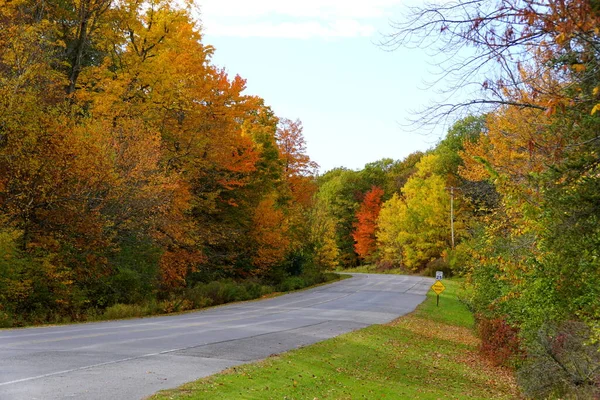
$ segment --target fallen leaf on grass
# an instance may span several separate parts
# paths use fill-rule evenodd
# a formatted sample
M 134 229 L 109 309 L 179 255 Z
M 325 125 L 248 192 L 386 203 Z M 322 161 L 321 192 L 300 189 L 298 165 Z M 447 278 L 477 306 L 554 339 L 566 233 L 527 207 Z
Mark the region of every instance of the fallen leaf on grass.
M 406 316 L 393 322 L 389 325 L 394 326 L 403 327 L 420 336 L 445 340 L 463 344 L 469 346 L 478 346 L 480 342 L 478 338 L 473 333 L 471 329 L 467 328 L 443 324 L 413 316 Z

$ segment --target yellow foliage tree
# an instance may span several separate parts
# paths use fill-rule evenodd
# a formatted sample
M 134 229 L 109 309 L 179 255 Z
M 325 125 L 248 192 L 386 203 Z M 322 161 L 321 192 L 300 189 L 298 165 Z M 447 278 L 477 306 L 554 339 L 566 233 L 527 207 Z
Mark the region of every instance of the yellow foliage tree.
M 444 179 L 435 173 L 438 168 L 438 155 L 431 154 L 423 157 L 416 166 L 417 171 L 407 182 L 402 190 L 403 199 L 396 195 L 384 204 L 378 222 L 379 230 L 378 241 L 383 260 L 395 263 L 399 263 L 413 270 L 420 270 L 430 261 L 440 256 L 445 249 L 450 246 L 450 200 Z M 457 230 L 461 229 L 457 223 Z

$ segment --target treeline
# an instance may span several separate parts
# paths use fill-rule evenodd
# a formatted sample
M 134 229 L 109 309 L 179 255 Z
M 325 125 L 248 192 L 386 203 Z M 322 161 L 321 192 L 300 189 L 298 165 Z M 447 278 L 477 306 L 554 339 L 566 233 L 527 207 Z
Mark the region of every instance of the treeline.
M 456 244 L 469 235 L 468 221 L 498 202 L 497 194 L 492 185 L 485 181 L 471 181 L 461 176 L 460 171 L 464 163 L 461 157 L 465 145 L 475 143 L 486 129 L 485 117 L 468 117 L 458 122 L 449 130 L 445 139 L 429 151 L 410 154 L 403 160 L 384 159 L 366 165 L 362 170 L 356 171 L 340 168 L 329 171 L 318 178 L 319 189 L 315 197 L 315 208 L 324 210 L 320 220 L 334 227 L 321 239 L 336 244 L 332 251 L 338 254 L 337 260 L 342 268 L 349 268 L 364 264 L 376 264 L 380 270 L 401 268 L 408 272 L 431 274 L 440 269 L 451 275 L 460 271 L 457 252 L 452 249 L 452 226 Z M 452 209 L 450 198 L 454 191 Z
M 136 305 L 135 314 L 177 310 L 260 296 L 269 291 L 294 289 L 323 280 L 327 266 L 319 252 L 320 223 L 312 210 L 316 164 L 306 155 L 301 122 L 278 118 L 260 97 L 244 95 L 245 81 L 238 76 L 232 78 L 210 61 L 214 48 L 203 43 L 199 24 L 191 17 L 191 10 L 174 1 L 102 0 L 65 1 L 1 0 L 0 5 L 0 326 L 87 319 L 109 311 L 122 314 L 124 305 Z
M 476 314 L 483 349 L 495 362 L 517 366 L 519 381 L 526 396 L 537 398 L 597 398 L 600 394 L 600 118 L 600 8 L 592 1 L 460 1 L 454 3 L 416 7 L 407 21 L 396 24 L 387 45 L 431 44 L 452 58 L 463 47 L 467 48 L 465 59 L 450 58 L 443 72 L 446 80 L 457 84 L 449 89 L 476 84 L 482 96 L 460 104 L 440 104 L 426 111 L 423 122 L 472 106 L 485 106 L 482 111 L 456 123 L 436 148 L 424 154 L 414 154 L 402 162 L 385 161 L 369 165 L 362 171 L 334 171 L 324 175 L 317 197 L 331 209 L 329 215 L 342 221 L 337 227 L 337 240 L 346 264 L 371 263 L 427 272 L 442 269 L 466 277 L 463 298 Z M 449 215 L 454 214 L 454 249 Z

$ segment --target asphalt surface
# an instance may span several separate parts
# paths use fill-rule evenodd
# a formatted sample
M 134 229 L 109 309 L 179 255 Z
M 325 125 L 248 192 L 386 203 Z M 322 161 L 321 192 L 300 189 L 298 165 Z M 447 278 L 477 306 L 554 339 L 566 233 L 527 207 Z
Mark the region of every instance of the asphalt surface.
M 26 329 L 0 330 L 0 400 L 66 399 L 140 399 L 161 390 L 213 374 L 229 367 L 265 358 L 271 355 L 313 343 L 374 324 L 386 323 L 413 310 L 422 301 L 434 280 L 430 278 L 406 276 L 357 274 L 353 278 L 309 290 L 265 300 L 234 304 L 182 315 Z

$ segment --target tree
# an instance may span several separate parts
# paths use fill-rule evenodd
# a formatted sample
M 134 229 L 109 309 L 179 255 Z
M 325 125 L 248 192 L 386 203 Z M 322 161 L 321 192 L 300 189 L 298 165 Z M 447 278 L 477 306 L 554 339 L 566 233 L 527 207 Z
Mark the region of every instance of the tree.
M 440 117 L 448 117 L 461 109 L 476 115 L 485 114 L 500 105 L 537 109 L 551 113 L 569 104 L 574 99 L 590 112 L 597 102 L 593 93 L 598 81 L 597 71 L 596 28 L 600 20 L 599 8 L 592 2 L 581 0 L 568 1 L 552 0 L 537 2 L 526 0 L 502 0 L 495 2 L 480 0 L 461 0 L 441 5 L 433 4 L 412 8 L 408 19 L 392 24 L 393 32 L 386 37 L 382 44 L 391 48 L 414 45 L 426 47 L 431 45 L 444 60 L 439 65 L 441 74 L 431 85 L 443 84 L 441 100 L 422 114 L 422 123 L 436 122 Z M 480 89 L 479 94 L 458 104 L 451 102 L 451 97 L 462 88 Z M 529 91 L 532 96 L 515 98 L 514 92 Z
M 202 35 L 189 10 L 169 0 L 151 1 L 72 0 L 43 2 L 22 0 L 0 2 L 0 231 L 15 268 L 2 266 L 2 290 L 6 289 L 11 314 L 21 313 L 24 319 L 41 312 L 41 320 L 56 312 L 79 318 L 86 308 L 106 307 L 117 301 L 134 301 L 159 295 L 167 296 L 207 276 L 243 274 L 256 266 L 268 270 L 270 261 L 278 265 L 291 249 L 286 237 L 271 237 L 272 221 L 286 225 L 292 221 L 295 244 L 308 228 L 300 216 L 310 204 L 312 179 L 304 169 L 314 166 L 304 153 L 299 121 L 289 135 L 289 175 L 284 175 L 284 158 L 276 139 L 278 119 L 259 97 L 244 95 L 245 81 L 238 76 L 232 77 L 211 63 L 213 48 L 202 43 Z M 137 296 L 128 292 L 145 291 Z M 300 183 L 291 185 L 288 178 Z
M 254 225 L 252 231 L 252 236 L 256 244 L 256 249 L 252 261 L 256 269 L 253 273 L 257 275 L 263 275 L 267 272 L 269 267 L 273 267 L 281 263 L 284 259 L 287 253 L 290 242 L 287 236 L 288 225 L 285 217 L 282 211 L 277 208 L 274 196 L 272 195 L 262 200 L 256 209 L 254 217 Z
M 310 233 L 310 241 L 313 247 L 314 258 L 314 262 L 320 270 L 333 270 L 339 266 L 339 261 L 340 251 L 336 242 L 336 226 L 337 222 L 332 215 L 328 205 L 322 201 L 316 201 L 309 211 Z
M 318 178 L 319 190 L 316 195 L 316 202 L 325 204 L 331 216 L 337 221 L 336 228 L 336 242 L 340 252 L 340 263 L 345 267 L 357 266 L 358 262 L 358 258 L 354 250 L 354 241 L 352 237 L 353 225 L 355 223 L 356 213 L 359 206 L 359 200 L 362 195 L 369 188 L 364 188 L 358 172 L 341 168 L 337 168 L 328 172 Z
M 445 179 L 435 171 L 443 170 L 440 157 L 434 153 L 422 157 L 416 166 L 417 171 L 410 177 L 402 189 L 402 195 L 396 194 L 383 204 L 377 223 L 379 228 L 377 235 L 377 243 L 379 247 L 379 256 L 381 261 L 403 266 L 413 270 L 421 270 L 431 261 L 442 256 L 450 244 L 450 201 Z M 462 213 L 462 209 L 458 201 L 455 217 L 455 226 L 458 238 L 464 236 L 465 231 Z
M 355 248 L 356 252 L 362 260 L 368 260 L 374 253 L 376 248 L 375 243 L 377 224 L 377 220 L 381 206 L 382 198 L 384 193 L 381 188 L 374 186 L 367 192 L 361 205 L 356 215 L 355 229 L 352 235 L 355 241 Z
M 416 172 L 416 165 L 425 154 L 419 151 L 410 154 L 402 160 L 393 164 L 390 168 L 388 174 L 388 188 L 385 192 L 392 193 L 401 193 L 402 188 L 410 177 Z
M 290 190 L 295 201 L 305 206 L 309 206 L 316 190 L 313 178 L 318 168 L 318 164 L 310 159 L 306 152 L 306 144 L 303 135 L 303 128 L 300 120 L 292 121 L 288 119 L 281 119 L 279 123 L 276 136 L 281 160 L 282 160 L 284 175 Z
M 440 256 L 444 250 L 450 247 L 450 201 L 445 179 L 434 172 L 439 169 L 439 157 L 435 155 L 423 156 L 417 166 L 417 172 L 407 182 L 402 191 L 406 202 L 406 220 L 404 246 L 404 261 L 406 266 L 412 269 L 422 269 L 430 261 Z M 462 230 L 460 222 L 460 212 L 455 215 L 455 228 L 459 237 Z
M 392 198 L 383 203 L 377 222 L 378 229 L 376 235 L 379 260 L 381 262 L 395 266 L 403 266 L 403 256 L 404 246 L 407 244 L 405 239 L 407 226 L 407 210 L 405 202 L 399 195 L 395 193 Z
M 294 121 L 287 119 L 280 119 L 277 131 L 277 140 L 284 167 L 285 174 L 288 176 L 300 175 L 305 176 L 310 176 L 314 174 L 319 165 L 310 159 L 306 152 L 306 144 L 303 135 L 303 129 L 301 121 L 297 119 Z

